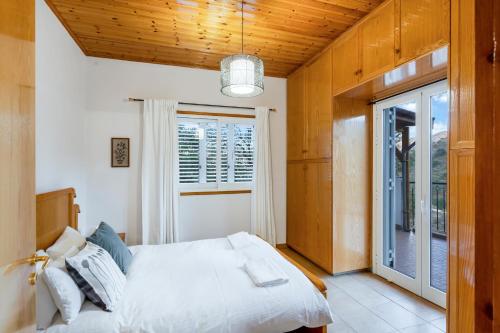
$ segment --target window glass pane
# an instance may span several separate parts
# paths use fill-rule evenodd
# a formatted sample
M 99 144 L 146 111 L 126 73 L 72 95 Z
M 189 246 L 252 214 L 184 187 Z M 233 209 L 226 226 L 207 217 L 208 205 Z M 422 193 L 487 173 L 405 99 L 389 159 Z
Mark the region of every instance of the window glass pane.
M 178 139 L 180 183 L 198 183 L 200 174 L 200 161 L 199 157 L 200 149 L 200 144 L 199 137 L 201 133 L 199 125 L 195 123 L 182 122 L 178 126 Z
M 431 190 L 431 204 L 429 213 L 431 217 L 430 244 L 430 282 L 431 286 L 445 292 L 447 291 L 447 255 L 448 251 L 447 244 L 447 196 L 448 178 L 447 174 L 448 156 L 448 113 L 449 107 L 447 90 L 430 97 L 431 117 Z
M 249 125 L 238 124 L 234 126 L 234 182 L 251 182 L 253 178 L 254 150 L 254 125 Z
M 433 52 L 431 58 L 432 67 L 436 67 L 441 66 L 447 63 L 448 61 L 448 47 L 446 46 Z

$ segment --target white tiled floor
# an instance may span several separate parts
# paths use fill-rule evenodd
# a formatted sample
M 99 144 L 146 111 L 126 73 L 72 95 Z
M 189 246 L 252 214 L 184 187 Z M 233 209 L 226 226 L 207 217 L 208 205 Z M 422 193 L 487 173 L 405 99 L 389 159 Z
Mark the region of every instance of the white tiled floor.
M 367 333 L 402 332 L 441 333 L 446 330 L 445 310 L 371 273 L 366 272 L 343 275 L 333 277 L 325 273 L 305 259 L 287 249 L 287 254 L 292 255 L 295 259 L 324 280 L 328 288 L 328 299 L 334 318 L 334 323 L 328 326 L 328 332 L 340 333 L 349 332 Z

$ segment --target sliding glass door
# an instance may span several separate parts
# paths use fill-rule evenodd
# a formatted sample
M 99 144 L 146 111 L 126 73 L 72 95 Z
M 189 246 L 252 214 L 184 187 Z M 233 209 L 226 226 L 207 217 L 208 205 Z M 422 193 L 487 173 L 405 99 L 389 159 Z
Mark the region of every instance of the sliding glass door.
M 445 306 L 447 256 L 446 239 L 446 223 L 447 153 L 448 95 L 446 83 L 439 83 L 389 99 L 375 105 L 374 184 L 374 219 L 375 223 L 374 252 L 374 272 L 417 294 L 425 297 L 441 306 Z

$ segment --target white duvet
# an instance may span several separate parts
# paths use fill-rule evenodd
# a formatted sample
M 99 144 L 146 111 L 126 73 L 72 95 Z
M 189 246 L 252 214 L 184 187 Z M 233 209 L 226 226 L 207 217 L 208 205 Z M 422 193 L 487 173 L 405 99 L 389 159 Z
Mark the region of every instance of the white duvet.
M 142 332 L 160 333 L 205 332 L 221 333 L 226 332 L 244 333 L 249 332 L 287 332 L 303 326 L 318 327 L 331 323 L 331 315 L 328 304 L 321 294 L 301 272 L 276 252 L 270 245 L 252 235 L 252 245 L 236 251 L 232 249 L 226 238 L 163 245 L 139 246 L 134 248 L 134 259 L 129 269 L 123 298 L 114 313 L 104 312 L 89 302 L 85 302 L 77 319 L 69 325 L 64 325 L 58 315 L 47 333 Z M 256 287 L 243 269 L 246 258 L 271 258 L 289 276 L 289 282 L 283 285 L 264 288 Z

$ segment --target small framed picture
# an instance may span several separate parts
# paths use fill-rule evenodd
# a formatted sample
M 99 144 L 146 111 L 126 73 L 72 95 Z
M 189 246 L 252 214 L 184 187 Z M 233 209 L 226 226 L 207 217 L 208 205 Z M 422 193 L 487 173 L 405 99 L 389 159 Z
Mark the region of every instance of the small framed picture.
M 129 167 L 130 165 L 129 156 L 130 158 L 130 142 L 129 138 L 111 138 L 111 167 Z

